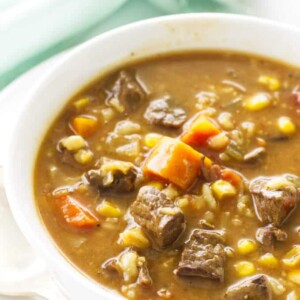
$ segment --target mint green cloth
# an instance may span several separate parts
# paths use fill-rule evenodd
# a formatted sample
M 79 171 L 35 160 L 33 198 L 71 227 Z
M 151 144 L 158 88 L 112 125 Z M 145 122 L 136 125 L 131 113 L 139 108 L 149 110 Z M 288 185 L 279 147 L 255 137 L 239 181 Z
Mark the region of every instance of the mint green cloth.
M 98 34 L 113 28 L 139 20 L 168 14 L 207 11 L 230 12 L 242 12 L 241 0 L 1 0 L 0 5 L 0 90 L 24 72 L 46 59 L 62 51 L 81 43 Z

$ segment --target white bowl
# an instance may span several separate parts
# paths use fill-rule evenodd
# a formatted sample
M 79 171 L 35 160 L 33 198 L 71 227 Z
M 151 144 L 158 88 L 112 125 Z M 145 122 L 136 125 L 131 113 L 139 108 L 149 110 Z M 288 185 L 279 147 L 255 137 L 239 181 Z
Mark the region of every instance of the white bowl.
M 101 35 L 73 50 L 65 59 L 61 61 L 40 80 L 30 95 L 23 111 L 13 132 L 4 169 L 5 185 L 10 205 L 15 218 L 20 228 L 33 246 L 47 262 L 50 269 L 59 283 L 63 286 L 69 298 L 74 300 L 119 299 L 116 293 L 102 286 L 86 276 L 79 270 L 69 263 L 57 247 L 44 226 L 35 205 L 33 189 L 33 172 L 37 153 L 47 130 L 55 118 L 73 94 L 100 74 L 113 66 L 151 55 L 172 52 L 190 50 L 230 50 L 261 55 L 295 65 L 300 65 L 300 31 L 294 28 L 255 18 L 220 14 L 186 14 L 152 19 L 140 22 L 117 29 Z

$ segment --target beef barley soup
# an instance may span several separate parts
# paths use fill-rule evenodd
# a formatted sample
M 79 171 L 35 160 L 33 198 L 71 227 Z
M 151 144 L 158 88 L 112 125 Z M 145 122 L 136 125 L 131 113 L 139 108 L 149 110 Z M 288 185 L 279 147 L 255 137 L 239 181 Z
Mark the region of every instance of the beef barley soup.
M 76 94 L 55 121 L 44 139 L 37 160 L 35 174 L 35 192 L 37 205 L 42 219 L 54 240 L 69 260 L 90 277 L 109 288 L 117 290 L 128 299 L 218 299 L 241 300 L 276 299 L 297 300 L 300 295 L 300 178 L 300 146 L 299 142 L 300 110 L 300 70 L 264 58 L 224 52 L 186 53 L 146 59 L 120 68 L 104 75 Z

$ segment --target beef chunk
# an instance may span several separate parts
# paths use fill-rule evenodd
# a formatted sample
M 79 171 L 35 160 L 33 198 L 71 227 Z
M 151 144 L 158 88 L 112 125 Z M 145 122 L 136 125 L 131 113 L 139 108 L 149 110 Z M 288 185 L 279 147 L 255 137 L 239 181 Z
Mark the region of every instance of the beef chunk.
M 137 281 L 137 283 L 143 286 L 144 287 L 149 287 L 151 286 L 153 282 L 148 270 L 147 263 L 146 261 L 145 261 L 141 263 L 139 269 L 139 273 Z
M 117 192 L 132 192 L 135 187 L 135 182 L 137 174 L 137 170 L 133 164 L 129 162 L 125 162 L 117 160 L 113 160 L 108 158 L 102 158 L 99 163 L 100 167 L 96 170 L 91 170 L 84 174 L 84 181 L 86 181 L 90 184 L 98 187 L 100 191 Z
M 287 233 L 284 231 L 278 228 L 271 225 L 269 225 L 265 227 L 258 228 L 256 232 L 256 237 L 257 241 L 263 245 L 266 249 L 272 249 L 276 241 L 285 241 L 287 238 Z
M 224 297 L 224 299 L 229 300 L 246 300 L 244 299 L 251 300 L 272 300 L 272 292 L 266 275 L 261 274 L 257 275 L 251 277 L 236 284 L 228 288 Z
M 128 110 L 135 110 L 144 100 L 146 96 L 146 94 L 144 90 L 135 77 L 135 76 L 126 71 L 120 71 L 119 75 L 112 89 L 112 93 L 113 97 L 117 98 Z
M 253 197 L 254 203 L 256 210 L 257 215 L 261 222 L 267 224 L 272 224 L 275 226 L 279 226 L 288 218 L 295 208 L 299 200 L 299 192 L 296 181 L 298 180 L 297 177 L 290 175 L 282 175 L 284 176 L 268 177 L 259 177 L 253 180 L 250 184 L 250 191 Z
M 146 230 L 159 247 L 166 247 L 175 242 L 184 229 L 185 225 L 184 215 L 179 208 L 175 206 L 171 200 L 166 195 L 156 188 L 148 186 L 145 186 L 140 189 L 136 199 L 130 207 L 130 211 L 135 221 Z
M 144 116 L 147 121 L 152 125 L 156 125 L 165 127 L 170 128 L 177 128 L 181 127 L 186 120 L 187 117 L 185 111 L 181 108 L 178 107 L 172 108 L 169 103 L 170 98 L 163 98 L 156 100 L 152 101 L 146 110 Z
M 224 248 L 224 237 L 223 232 L 214 230 L 196 229 L 198 230 L 194 230 L 190 239 L 186 244 L 182 254 L 176 274 L 183 276 L 194 276 L 211 279 L 216 281 L 223 282 L 224 278 L 224 264 L 226 256 Z

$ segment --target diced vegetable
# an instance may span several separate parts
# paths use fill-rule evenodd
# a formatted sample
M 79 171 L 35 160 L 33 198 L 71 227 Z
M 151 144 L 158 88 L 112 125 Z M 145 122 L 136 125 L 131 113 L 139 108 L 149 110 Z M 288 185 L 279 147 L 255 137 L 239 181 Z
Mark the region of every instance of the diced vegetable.
M 161 134 L 155 133 L 149 133 L 145 135 L 144 139 L 144 143 L 146 147 L 151 148 L 152 148 L 157 145 L 160 140 L 161 140 L 163 136 Z
M 221 131 L 212 119 L 206 116 L 202 115 L 199 116 L 193 120 L 190 125 L 185 131 L 181 137 L 181 140 L 187 144 L 193 146 L 201 146 L 205 144 L 209 138 L 216 135 L 220 133 Z
M 267 87 L 270 91 L 275 91 L 280 89 L 281 85 L 278 79 L 272 76 L 265 75 L 261 75 L 258 79 L 258 82 L 263 85 Z
M 249 239 L 240 239 L 238 242 L 237 246 L 237 250 L 239 254 L 246 255 L 256 251 L 257 249 L 257 245 L 253 240 Z
M 141 127 L 138 123 L 135 123 L 131 121 L 127 120 L 122 120 L 124 121 L 119 121 L 116 125 L 114 131 L 117 134 L 121 136 L 136 133 L 140 131 Z
M 209 138 L 208 140 L 208 144 L 209 148 L 213 149 L 214 150 L 221 150 L 226 148 L 229 143 L 229 139 L 224 131 L 214 136 Z
M 79 135 L 73 135 L 64 138 L 59 141 L 59 145 L 69 151 L 77 151 L 83 148 L 87 145 L 85 140 Z
M 217 180 L 219 181 L 214 182 L 211 187 L 213 193 L 216 199 L 220 201 L 232 198 L 236 196 L 237 195 L 237 191 L 235 187 L 229 182 L 224 180 Z
M 118 266 L 122 272 L 123 273 L 123 277 L 125 282 L 132 282 L 136 280 L 138 276 L 138 254 L 134 251 L 128 251 L 121 255 L 118 262 Z
M 281 116 L 283 117 L 278 118 L 277 123 L 277 127 L 280 132 L 287 136 L 289 136 L 293 135 L 296 131 L 296 126 L 294 123 L 291 119 L 291 118 L 285 116 Z
M 244 101 L 243 106 L 249 111 L 258 111 L 263 109 L 267 107 L 271 104 L 271 99 L 269 94 L 265 93 L 259 93 L 249 97 Z
M 121 233 L 120 234 L 121 243 L 126 247 L 134 246 L 138 248 L 146 248 L 150 247 L 150 243 L 148 239 L 145 235 L 143 231 L 138 227 L 134 227 L 136 228 L 132 228 L 128 229 Z
M 193 182 L 199 173 L 201 159 L 203 155 L 184 143 L 178 140 L 167 137 L 164 137 L 154 149 L 146 160 L 143 169 L 145 174 L 149 176 L 157 176 L 178 186 L 183 189 L 188 188 Z
M 221 170 L 221 178 L 226 181 L 229 182 L 236 187 L 239 187 L 242 181 L 242 177 L 236 172 L 230 169 L 229 169 L 226 168 Z
M 279 266 L 279 262 L 277 258 L 272 254 L 271 253 L 267 253 L 263 255 L 258 259 L 258 262 L 261 266 L 269 268 L 275 268 Z
M 157 189 L 161 190 L 165 187 L 164 186 L 161 182 L 157 181 L 151 181 L 146 184 L 146 185 L 154 187 Z
M 296 267 L 300 265 L 300 245 L 296 245 L 287 253 L 286 253 L 282 260 L 283 263 L 285 267 L 292 268 Z
M 75 198 L 71 196 L 66 194 L 63 194 L 56 197 L 56 204 L 60 210 L 62 214 L 62 215 L 67 223 L 76 228 L 81 228 L 83 229 L 92 228 L 98 225 L 99 224 L 99 220 L 90 212 L 79 203 Z
M 218 122 L 223 129 L 229 131 L 234 129 L 234 123 L 232 118 L 232 114 L 228 112 L 222 112 L 218 117 Z
M 300 270 L 294 270 L 289 272 L 288 272 L 287 276 L 288 280 L 289 280 L 294 283 L 298 285 L 300 285 Z
M 122 216 L 123 214 L 119 208 L 118 207 L 118 206 L 109 201 L 104 200 L 103 202 L 98 205 L 96 209 L 99 214 L 105 217 L 110 218 L 118 218 Z
M 234 267 L 238 275 L 238 276 L 243 277 L 249 276 L 254 274 L 256 270 L 254 264 L 248 261 L 240 261 L 234 265 Z
M 73 119 L 70 124 L 72 130 L 77 134 L 83 137 L 88 137 L 95 133 L 98 128 L 98 123 L 97 119 L 89 116 L 78 116 Z
M 167 197 L 168 198 L 171 200 L 173 200 L 178 196 L 180 192 L 178 188 L 174 185 L 173 184 L 169 184 L 167 187 L 162 190 L 162 191 Z
M 94 156 L 92 151 L 88 149 L 80 149 L 74 154 L 74 158 L 78 163 L 83 164 L 87 164 L 91 162 Z
M 202 187 L 202 195 L 209 209 L 214 210 L 217 208 L 217 204 L 216 200 L 213 195 L 210 187 L 208 183 L 204 183 Z
M 83 98 L 76 100 L 73 104 L 75 108 L 79 111 L 81 110 L 88 105 L 90 101 L 89 98 L 83 97 Z
M 101 111 L 101 113 L 103 117 L 104 122 L 106 122 L 106 123 L 113 119 L 116 113 L 115 112 L 111 107 L 106 107 L 108 108 L 103 108 Z

